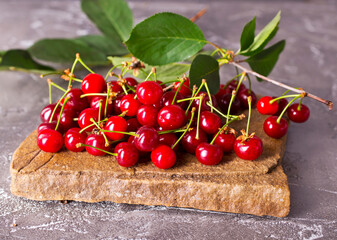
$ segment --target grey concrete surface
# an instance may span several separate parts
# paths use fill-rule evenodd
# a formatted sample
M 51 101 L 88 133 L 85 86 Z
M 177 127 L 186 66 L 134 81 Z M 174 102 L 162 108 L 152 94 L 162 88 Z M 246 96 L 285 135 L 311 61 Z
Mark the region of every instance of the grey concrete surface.
M 104 202 L 93 204 L 74 202 L 64 205 L 58 202 L 36 202 L 12 196 L 9 189 L 10 181 L 9 167 L 13 151 L 28 134 L 36 128 L 39 123 L 39 112 L 48 101 L 47 84 L 36 75 L 14 72 L 0 72 L 0 239 L 337 239 L 337 114 L 336 110 L 328 112 L 327 107 L 308 98 L 304 102 L 311 107 L 311 116 L 309 121 L 303 124 L 291 124 L 289 131 L 289 136 L 283 165 L 289 178 L 291 197 L 291 210 L 289 216 L 283 219 L 224 213 L 218 213 L 184 209 L 118 204 Z M 190 17 L 203 7 L 208 7 L 208 13 L 197 22 L 209 40 L 231 49 L 238 50 L 241 27 L 256 14 L 259 29 L 281 8 L 282 19 L 276 40 L 287 39 L 287 46 L 271 76 L 291 85 L 303 88 L 319 96 L 336 101 L 337 95 L 336 65 L 337 61 L 337 8 L 336 1 L 201 1 L 194 2 L 174 1 L 131 1 L 130 5 L 133 10 L 137 22 L 159 11 L 172 11 Z M 31 45 L 35 40 L 46 37 L 70 37 L 98 32 L 80 10 L 79 1 L 52 1 L 34 0 L 8 1 L 2 0 L 0 4 L 0 49 L 25 48 Z M 282 89 L 266 83 L 254 82 L 253 87 L 257 93 L 274 95 L 282 93 Z M 225 67 L 221 73 L 222 80 L 226 82 L 233 74 L 233 70 Z

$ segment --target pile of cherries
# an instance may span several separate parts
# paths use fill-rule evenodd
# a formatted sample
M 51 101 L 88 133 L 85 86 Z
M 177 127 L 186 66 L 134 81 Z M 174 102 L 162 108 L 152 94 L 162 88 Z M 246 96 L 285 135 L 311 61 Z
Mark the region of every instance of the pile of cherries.
M 242 115 L 231 115 L 237 113 L 241 110 L 249 108 L 249 114 L 257 99 L 253 91 L 247 88 L 237 80 L 233 80 L 222 86 L 215 96 L 206 91 L 200 91 L 195 87 L 191 90 L 189 78 L 184 77 L 168 87 L 158 80 L 149 80 L 139 83 L 133 78 L 120 78 L 115 81 L 106 82 L 103 76 L 95 73 L 90 73 L 82 80 L 80 89 L 70 87 L 58 101 L 43 108 L 40 115 L 42 123 L 38 127 L 37 143 L 40 149 L 46 152 L 59 152 L 64 145 L 69 151 L 76 152 L 87 151 L 90 155 L 101 156 L 108 154 L 115 156 L 119 165 L 126 167 L 134 166 L 141 157 L 150 157 L 155 166 L 162 169 L 171 168 L 176 162 L 176 152 L 182 150 L 195 155 L 199 162 L 206 165 L 215 165 L 221 161 L 224 153 L 235 152 L 238 157 L 247 160 L 255 160 L 262 154 L 263 148 L 262 141 L 252 133 L 249 137 L 248 132 L 237 138 L 234 129 L 229 128 L 228 124 L 233 121 L 242 119 Z M 259 100 L 257 108 L 261 114 L 275 114 L 282 109 L 284 98 L 271 103 L 271 97 L 265 97 Z M 283 126 L 283 118 L 279 124 L 275 115 L 267 119 L 264 125 L 265 132 L 272 137 L 281 137 L 281 134 L 269 134 L 284 131 L 283 127 L 276 127 L 275 121 L 278 125 Z M 288 115 L 291 120 L 299 122 L 304 120 L 303 113 L 307 109 L 302 103 L 300 111 L 294 104 L 289 108 Z M 221 116 L 227 117 L 227 121 L 223 124 Z

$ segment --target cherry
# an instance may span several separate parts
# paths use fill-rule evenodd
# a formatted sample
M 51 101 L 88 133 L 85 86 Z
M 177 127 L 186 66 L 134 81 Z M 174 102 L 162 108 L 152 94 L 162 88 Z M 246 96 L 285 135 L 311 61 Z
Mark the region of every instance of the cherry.
M 122 89 L 121 85 L 119 85 L 118 81 L 111 81 L 109 82 L 111 87 L 111 91 L 118 94 L 123 92 L 123 87 Z
M 157 132 L 154 128 L 145 126 L 142 127 L 137 130 L 136 134 L 139 136 L 134 138 L 134 143 L 136 147 L 139 151 L 148 152 L 153 151 L 157 146 L 159 142 L 159 136 Z
M 218 132 L 219 128 L 221 128 L 221 120 L 219 116 L 209 111 L 202 111 L 200 117 L 200 126 L 202 130 L 203 130 L 208 134 L 213 134 L 217 132 Z
M 219 100 L 219 106 L 222 111 L 222 112 L 227 113 L 228 111 L 229 106 L 232 95 L 233 94 L 224 94 Z M 231 109 L 230 113 L 233 114 L 238 113 L 241 107 L 241 104 L 238 98 L 239 97 L 235 97 L 231 105 Z
M 83 129 L 89 125 L 93 124 L 93 122 L 89 119 L 93 118 L 96 123 L 98 121 L 98 117 L 99 113 L 98 109 L 92 108 L 88 108 L 84 110 L 80 113 L 78 120 L 79 127 Z M 84 131 L 88 132 L 92 131 L 95 127 L 96 126 L 92 126 L 88 128 Z
M 226 94 L 225 87 L 225 85 L 223 84 L 221 84 L 219 90 L 215 95 L 215 97 L 217 101 L 217 103 L 219 103 L 222 96 Z
M 121 142 L 115 147 L 114 152 L 118 154 L 116 158 L 117 161 L 120 166 L 125 167 L 130 167 L 134 165 L 138 162 L 139 158 L 139 153 L 135 146 L 133 144 L 126 142 Z
M 127 120 L 127 132 L 136 132 L 142 125 L 138 122 L 137 118 L 131 118 Z
M 185 78 L 183 83 L 179 82 L 175 82 L 174 85 L 174 89 L 176 92 L 181 84 L 182 84 L 181 88 L 180 87 L 179 93 L 183 95 L 182 96 L 186 97 L 191 95 L 192 92 L 189 86 L 190 86 L 190 82 L 189 78 Z
M 228 153 L 232 152 L 234 148 L 234 143 L 236 139 L 235 135 L 231 133 L 220 133 L 217 137 L 214 142 L 214 144 L 220 146 L 222 148 L 223 152 Z
M 160 145 L 154 149 L 151 154 L 151 159 L 155 166 L 161 169 L 167 169 L 172 167 L 176 162 L 176 155 L 175 153 L 169 146 L 165 145 Z
M 288 127 L 288 123 L 285 119 L 281 118 L 280 123 L 277 122 L 278 116 L 269 116 L 264 122 L 263 128 L 266 134 L 271 137 L 277 139 L 282 137 L 287 133 Z
M 103 93 L 105 90 L 106 92 L 106 83 L 103 77 L 103 76 L 100 75 L 95 73 L 91 73 L 84 77 L 84 78 L 81 84 L 81 89 L 84 94 L 93 93 Z
M 49 122 L 51 116 L 53 111 L 56 106 L 55 102 L 54 104 L 50 104 L 44 107 L 41 112 L 40 114 L 40 118 L 42 122 L 46 123 Z M 53 117 L 52 121 L 57 121 L 57 116 L 59 113 L 62 107 L 58 106 Z
M 228 94 L 232 94 L 232 91 L 237 89 L 237 86 L 239 82 L 238 80 L 231 80 L 228 84 L 226 88 L 225 89 L 225 93 Z M 245 89 L 246 89 L 245 85 L 242 83 L 241 82 L 239 89 L 238 88 L 238 93 L 244 90 Z
M 288 100 L 285 98 L 281 98 L 283 99 L 280 99 L 277 101 L 279 105 L 278 111 L 273 115 L 278 116 L 279 116 L 287 105 L 288 104 Z M 276 98 L 278 97 L 273 97 L 273 99 Z
M 83 95 L 83 94 L 82 90 L 77 88 L 72 88 L 61 101 L 60 105 L 62 106 L 64 101 L 64 99 L 68 97 L 69 99 L 67 103 L 66 104 L 65 109 L 70 109 L 74 111 L 75 113 L 79 113 L 80 112 L 86 108 L 89 107 L 89 103 L 87 98 L 86 97 L 82 98 L 79 96 Z
M 183 109 L 177 105 L 171 105 L 163 107 L 159 112 L 158 115 L 158 124 L 165 130 L 170 130 L 177 129 L 181 127 L 185 124 L 187 120 Z
M 308 119 L 310 115 L 310 111 L 308 107 L 306 105 L 302 104 L 301 104 L 299 109 L 299 103 L 294 103 L 296 104 L 292 104 L 287 111 L 288 116 L 291 121 L 298 123 L 302 123 L 308 120 Z
M 62 148 L 63 144 L 63 138 L 61 133 L 57 131 L 50 129 L 45 129 L 38 134 L 37 140 L 37 144 L 41 150 L 46 151 L 44 152 L 49 152 L 53 153 L 57 152 Z
M 103 136 L 103 135 L 90 134 L 86 139 L 85 142 L 86 145 L 91 145 L 85 147 L 87 152 L 92 155 L 97 156 L 102 156 L 106 155 L 106 153 L 100 150 L 93 148 L 94 147 L 98 148 L 107 151 L 109 151 L 110 147 L 105 145 L 105 140 Z M 93 147 L 89 147 L 92 146 L 94 146 Z
M 126 111 L 126 115 L 129 116 L 134 116 L 137 114 L 138 110 L 141 105 L 141 103 L 136 99 L 134 99 L 135 95 L 133 94 L 127 94 L 129 95 L 125 95 L 121 100 L 120 105 L 120 109 L 123 113 L 124 112 Z
M 248 89 L 244 89 L 238 93 L 237 97 L 239 100 L 241 104 L 241 108 L 244 109 L 248 109 L 248 97 L 251 96 L 251 105 L 252 107 L 255 106 L 257 99 L 257 98 L 254 92 Z
M 128 78 L 125 78 L 127 85 L 132 86 L 130 87 L 135 87 L 139 84 L 138 83 L 135 79 L 131 77 L 126 77 Z
M 67 149 L 73 152 L 80 152 L 84 150 L 86 148 L 84 147 L 77 147 L 76 145 L 80 143 L 83 144 L 84 144 L 87 137 L 87 134 L 83 132 L 81 134 L 80 131 L 82 129 L 78 128 L 70 128 L 66 133 L 64 137 L 64 143 Z
M 234 151 L 239 158 L 246 160 L 254 160 L 256 159 L 262 154 L 263 150 L 263 144 L 260 138 L 254 135 L 254 136 L 245 140 L 242 140 L 242 136 L 240 136 L 235 140 L 234 145 Z
M 123 94 L 121 94 L 117 96 L 115 100 L 114 98 L 113 105 L 113 113 L 117 115 L 121 114 L 122 112 L 120 108 L 120 104 L 122 99 L 125 95 Z
M 210 102 L 208 94 L 205 92 L 200 92 L 196 95 L 199 96 L 202 94 L 204 94 L 204 97 L 202 101 L 201 110 L 204 111 L 209 111 L 212 109 L 206 103 Z M 214 95 L 211 95 L 212 103 L 213 107 L 217 107 L 218 105 L 218 104 Z M 199 99 L 195 99 L 193 102 L 192 106 L 196 108 L 197 109 L 199 108 L 199 104 L 200 100 Z
M 138 85 L 136 90 L 137 96 L 139 100 L 142 104 L 154 104 L 158 102 L 160 102 L 160 100 L 163 94 L 163 90 L 161 86 L 156 82 L 152 81 L 146 81 L 139 84 Z
M 163 145 L 167 145 L 167 146 L 171 147 L 176 143 L 177 139 L 177 138 L 176 134 L 172 133 L 167 133 L 165 134 L 160 134 L 159 137 L 159 144 Z M 174 148 L 174 149 L 172 150 L 177 151 L 179 147 L 178 143 Z
M 158 116 L 159 109 L 155 107 L 152 105 L 142 105 L 138 110 L 137 114 L 137 118 L 138 122 L 142 125 L 145 125 L 153 127 L 157 125 L 157 114 Z
M 183 137 L 181 141 L 181 143 L 184 149 L 188 152 L 192 154 L 194 154 L 198 145 L 204 142 L 207 142 L 208 139 L 206 134 L 203 130 L 199 129 L 199 139 L 196 139 L 196 130 L 195 128 L 192 130 L 187 132 Z
M 271 104 L 270 103 L 270 102 L 273 98 L 269 96 L 263 96 L 257 103 L 257 109 L 261 114 L 266 115 L 271 115 L 275 114 L 278 110 L 279 106 L 277 102 L 278 101 L 276 101 Z
M 215 165 L 219 163 L 222 159 L 223 155 L 223 152 L 221 147 L 217 145 L 212 145 L 206 142 L 202 142 L 204 143 L 201 143 L 197 146 L 195 154 L 199 162 L 205 165 Z
M 123 118 L 119 116 L 113 116 L 109 118 L 104 128 L 106 130 L 113 131 L 126 132 L 127 128 L 127 121 Z M 114 141 L 122 139 L 125 136 L 123 135 L 125 134 L 121 133 L 105 132 L 105 134 L 109 139 Z
M 101 113 L 103 114 L 105 110 L 106 101 L 106 97 L 102 96 L 93 96 L 90 103 L 90 107 L 93 108 L 99 109 L 100 103 L 102 100 Z M 108 102 L 107 109 L 107 116 L 112 115 L 114 106 L 112 101 L 112 104 L 109 104 Z
M 58 118 L 60 118 L 60 121 L 59 126 L 65 131 L 76 126 L 77 125 L 75 121 L 73 119 L 78 116 L 77 115 L 73 110 L 69 109 L 64 109 L 61 115 L 59 114 L 58 113 Z
M 174 91 L 170 91 L 165 93 L 164 93 L 160 103 L 161 107 L 172 105 L 172 102 L 175 95 L 175 93 Z M 183 109 L 185 109 L 187 107 L 188 101 L 185 101 L 178 103 L 175 101 L 179 100 L 184 99 L 184 96 L 180 93 L 178 91 L 174 104 L 179 106 Z
M 40 124 L 37 129 L 38 133 L 40 133 L 42 131 L 46 129 L 50 129 L 55 130 L 57 123 L 58 122 L 54 121 L 50 123 L 49 122 L 43 123 Z M 62 132 L 60 128 L 60 126 L 59 126 L 57 131 Z

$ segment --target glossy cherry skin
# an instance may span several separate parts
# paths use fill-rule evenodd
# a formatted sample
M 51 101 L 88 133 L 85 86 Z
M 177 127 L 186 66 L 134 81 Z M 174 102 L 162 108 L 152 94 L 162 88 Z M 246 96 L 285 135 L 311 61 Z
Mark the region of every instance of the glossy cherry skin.
M 100 101 L 102 101 L 102 105 L 101 108 L 102 114 L 104 114 L 106 103 L 106 97 L 102 96 L 96 96 L 91 98 L 90 107 L 93 108 L 99 109 L 100 103 Z M 109 116 L 113 114 L 113 106 L 114 108 L 113 101 L 110 105 L 108 102 L 107 109 L 107 116 Z
M 214 144 L 220 146 L 222 148 L 223 152 L 228 153 L 232 152 L 234 148 L 234 143 L 236 139 L 235 135 L 231 133 L 220 133 L 217 137 L 214 142 Z
M 78 120 L 78 123 L 81 129 L 82 129 L 90 125 L 94 123 L 89 119 L 93 118 L 96 123 L 98 120 L 99 113 L 98 109 L 92 108 L 88 108 L 84 110 L 80 113 Z M 91 126 L 84 131 L 89 132 L 91 132 L 95 127 L 96 126 Z
M 251 96 L 251 106 L 254 107 L 257 101 L 257 98 L 254 92 L 249 90 L 250 89 L 244 89 L 238 93 L 237 97 L 239 100 L 241 104 L 241 108 L 243 109 L 247 109 L 249 108 L 248 101 L 248 97 Z
M 113 101 L 113 113 L 116 115 L 120 115 L 122 112 L 120 106 L 121 101 L 124 96 L 126 95 L 123 94 L 121 94 L 117 96 Z
M 195 128 L 192 130 L 187 132 L 183 137 L 181 141 L 181 143 L 183 147 L 185 150 L 186 151 L 191 154 L 195 154 L 195 151 L 198 145 L 204 142 L 207 142 L 208 140 L 206 133 L 203 130 L 199 129 L 199 139 L 196 139 L 196 128 Z
M 109 152 L 110 146 L 105 146 L 105 140 L 103 136 L 103 135 L 90 134 L 86 139 L 85 142 L 86 145 L 89 145 Z M 89 154 L 96 156 L 102 156 L 106 155 L 106 153 L 94 148 L 87 146 L 86 147 L 85 146 L 86 150 Z
M 169 146 L 165 145 L 160 145 L 154 149 L 151 153 L 151 159 L 154 165 L 159 168 L 162 169 L 167 169 L 173 167 L 173 166 L 176 162 L 176 155 L 175 153 Z
M 126 116 L 136 116 L 136 115 L 141 104 L 137 99 L 134 99 L 135 94 L 127 94 L 129 95 L 125 95 L 121 100 L 120 105 L 120 110 L 123 112 L 127 111 L 126 112 Z
M 308 119 L 310 115 L 310 111 L 308 107 L 306 105 L 302 104 L 301 103 L 300 110 L 298 108 L 299 104 L 298 103 L 294 103 L 296 104 L 293 104 L 288 108 L 287 113 L 290 120 L 297 123 L 302 123 L 308 120 Z
M 38 133 L 40 133 L 42 131 L 46 129 L 50 129 L 55 130 L 57 123 L 58 122 L 54 121 L 50 123 L 49 122 L 43 123 L 40 124 L 37 129 Z M 60 127 L 60 125 L 57 131 L 61 132 L 61 133 L 63 132 L 59 130 L 61 130 Z
M 225 89 L 225 93 L 228 94 L 232 94 L 232 91 L 237 89 L 237 86 L 239 82 L 238 80 L 233 80 L 231 81 L 230 81 Z M 241 83 L 239 88 L 238 93 L 245 89 L 246 89 L 245 85 L 242 83 Z
M 105 130 L 112 131 L 126 132 L 127 130 L 127 121 L 123 118 L 119 116 L 113 116 L 109 118 L 104 128 Z M 114 141 L 122 139 L 125 136 L 123 135 L 125 134 L 121 133 L 105 132 L 105 134 L 110 140 Z
M 228 109 L 232 95 L 233 94 L 225 94 L 220 98 L 218 103 L 220 108 L 223 113 L 227 114 Z M 241 104 L 237 96 L 236 96 L 233 101 L 231 106 L 231 110 L 230 113 L 233 114 L 237 113 L 239 112 L 241 108 Z
M 136 134 L 139 136 L 134 138 L 134 144 L 136 148 L 140 151 L 147 152 L 153 151 L 157 146 L 159 142 L 159 136 L 157 132 L 154 128 L 145 126 L 142 127 L 137 130 Z
M 142 125 L 138 122 L 137 118 L 131 118 L 127 120 L 127 132 L 136 132 Z
M 62 148 L 63 144 L 63 137 L 61 133 L 57 131 L 50 129 L 45 129 L 38 134 L 37 140 L 37 144 L 42 151 L 54 153 L 57 152 Z
M 160 101 L 163 94 L 163 90 L 161 86 L 156 82 L 152 81 L 146 81 L 139 84 L 138 85 L 136 91 L 137 97 L 139 101 L 143 104 L 154 104 Z
M 190 88 L 190 82 L 189 78 L 186 78 L 182 84 L 181 89 L 180 87 L 179 93 L 183 95 L 182 96 L 186 97 L 191 95 L 192 92 Z M 174 89 L 176 92 L 181 84 L 180 82 L 179 82 L 175 82 L 174 85 Z
M 58 118 L 60 118 L 60 122 L 59 124 L 64 131 L 67 131 L 69 129 L 77 126 L 77 124 L 73 119 L 77 117 L 77 115 L 73 110 L 69 109 L 64 109 L 61 115 L 59 113 Z
M 40 118 L 42 122 L 46 123 L 49 122 L 51 116 L 53 111 L 56 106 L 56 104 L 50 104 L 46 106 L 42 109 L 42 110 L 40 114 Z M 58 106 L 53 117 L 53 121 L 57 121 L 57 116 L 59 113 L 62 107 Z
M 205 131 L 208 134 L 213 134 L 219 131 L 219 128 L 221 128 L 221 124 L 222 125 L 220 117 L 214 113 L 213 113 L 209 111 L 202 111 L 200 117 L 200 125 L 201 129 Z
M 223 156 L 223 151 L 221 147 L 217 145 L 212 145 L 208 143 L 204 142 L 202 143 L 201 143 L 197 146 L 195 154 L 199 162 L 205 165 L 215 165 L 219 163 L 222 160 Z
M 170 130 L 177 129 L 181 127 L 186 123 L 187 119 L 185 115 L 185 113 L 183 109 L 177 105 L 171 105 L 163 107 L 159 112 L 158 115 L 158 122 L 159 126 L 163 128 L 163 130 Z
M 127 85 L 131 86 L 132 87 L 136 87 L 138 84 L 137 80 L 135 80 L 135 79 L 131 77 L 126 77 L 128 78 L 125 78 Z
M 160 103 L 161 108 L 162 107 L 172 105 L 172 102 L 175 95 L 175 93 L 174 91 L 171 91 L 164 93 Z M 185 97 L 180 93 L 178 92 L 177 94 L 174 105 L 178 105 L 179 106 L 183 109 L 185 109 L 187 107 L 188 103 L 188 101 L 185 101 L 178 103 L 176 101 L 179 100 L 183 99 Z
M 70 128 L 66 133 L 64 137 L 64 143 L 67 149 L 73 152 L 80 152 L 84 150 L 86 148 L 84 147 L 77 147 L 76 145 L 80 143 L 83 144 L 84 144 L 87 137 L 87 134 L 83 132 L 81 134 L 80 131 L 82 129 L 78 128 Z
M 272 115 L 276 116 L 279 116 L 287 105 L 288 104 L 288 100 L 285 98 L 281 98 L 283 99 L 280 99 L 277 101 L 279 105 L 278 110 L 275 114 Z M 273 99 L 276 98 L 278 97 L 273 97 Z
M 288 123 L 285 119 L 281 118 L 280 123 L 277 123 L 278 116 L 269 116 L 264 122 L 263 128 L 266 134 L 271 137 L 274 138 L 278 139 L 282 137 L 287 133 L 288 127 Z
M 81 98 L 80 96 L 84 94 L 81 89 L 75 88 L 73 88 L 67 93 L 64 99 L 61 100 L 61 105 L 60 103 L 61 107 L 66 97 L 70 98 L 69 99 L 66 104 L 65 109 L 70 109 L 74 111 L 75 113 L 79 113 L 86 108 L 90 107 L 89 106 L 89 102 L 87 97 Z
M 177 138 L 176 134 L 172 133 L 167 133 L 165 134 L 160 134 L 159 137 L 159 144 L 162 145 L 166 145 L 170 147 L 172 147 L 176 142 L 178 138 Z M 177 144 L 174 148 L 174 149 L 172 150 L 177 151 L 179 147 L 179 144 Z
M 102 93 L 107 90 L 105 89 L 107 88 L 106 83 L 103 77 L 103 76 L 100 75 L 95 73 L 91 73 L 84 77 L 84 78 L 81 84 L 81 89 L 84 94 L 93 93 Z
M 116 158 L 117 161 L 120 166 L 125 167 L 129 167 L 133 166 L 138 162 L 139 158 L 139 153 L 135 146 L 133 144 L 126 142 L 121 142 L 115 147 L 114 152 L 118 154 Z
M 155 107 L 152 105 L 141 105 L 143 106 L 139 107 L 137 114 L 137 119 L 140 124 L 153 127 L 157 125 L 157 118 L 159 110 L 159 109 Z
M 276 101 L 271 104 L 270 103 L 270 102 L 273 98 L 269 96 L 263 96 L 257 103 L 257 109 L 259 112 L 260 113 L 264 115 L 271 115 L 275 114 L 278 110 L 279 106 L 277 102 L 278 101 Z
M 111 87 L 111 91 L 118 94 L 123 92 L 123 89 L 120 84 L 116 81 L 110 81 L 109 83 Z
M 263 144 L 260 138 L 254 135 L 253 137 L 246 140 L 242 142 L 240 138 L 240 137 L 235 140 L 234 145 L 234 151 L 237 156 L 242 159 L 247 160 L 254 160 L 256 159 L 262 154 L 263 150 Z
M 201 108 L 202 111 L 210 111 L 211 109 L 211 107 L 210 107 L 206 104 L 210 101 L 209 98 L 208 94 L 205 92 L 200 92 L 196 95 L 199 96 L 202 94 L 204 94 L 205 97 L 203 98 Z M 217 107 L 218 105 L 217 101 L 214 95 L 211 95 L 212 103 L 213 107 Z M 195 99 L 197 100 L 194 100 L 192 106 L 196 108 L 197 109 L 199 108 L 199 104 L 200 100 L 199 99 Z

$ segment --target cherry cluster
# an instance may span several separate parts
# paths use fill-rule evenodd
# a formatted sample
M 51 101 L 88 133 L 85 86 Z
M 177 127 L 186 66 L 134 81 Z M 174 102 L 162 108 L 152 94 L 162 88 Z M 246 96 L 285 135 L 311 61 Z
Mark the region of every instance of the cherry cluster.
M 252 105 L 256 104 L 256 97 L 253 91 L 241 84 L 244 74 L 239 81 L 234 79 L 223 85 L 215 96 L 210 93 L 205 79 L 200 86 L 191 88 L 189 79 L 185 76 L 168 86 L 155 78 L 151 79 L 149 74 L 145 81 L 138 83 L 134 78 L 118 75 L 117 80 L 107 82 L 103 76 L 92 72 L 82 79 L 76 79 L 73 74 L 68 72 L 68 80 L 81 81 L 81 89 L 72 88 L 70 84 L 67 90 L 63 89 L 50 81 L 50 84 L 64 91 L 63 96 L 55 103 L 50 104 L 43 108 L 40 115 L 42 123 L 38 127 L 37 143 L 41 150 L 48 152 L 57 152 L 61 150 L 64 144 L 69 151 L 80 152 L 86 150 L 90 155 L 101 156 L 108 154 L 115 156 L 119 165 L 126 167 L 134 166 L 142 156 L 149 156 L 156 167 L 163 169 L 171 168 L 176 162 L 176 151 L 182 150 L 195 155 L 199 162 L 206 165 L 215 165 L 221 161 L 224 153 L 235 152 L 241 159 L 254 160 L 262 154 L 263 148 L 262 142 L 255 134 L 248 135 L 248 120 L 247 131 L 237 138 L 235 130 L 229 127 L 230 122 L 243 119 L 244 115 L 234 115 L 241 109 L 249 109 L 249 120 Z M 117 76 L 112 72 L 109 76 Z

